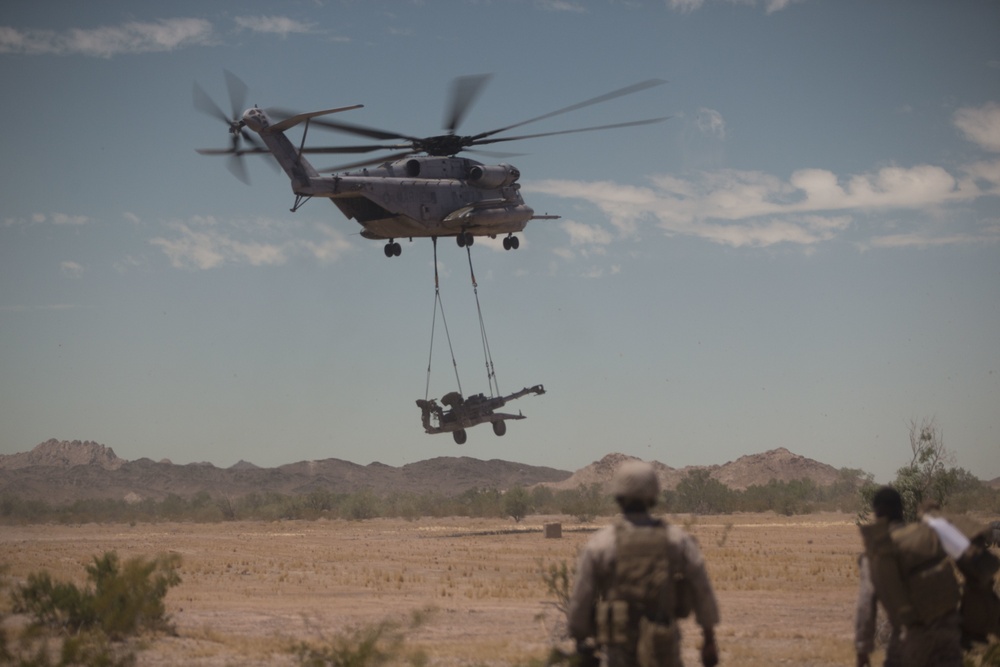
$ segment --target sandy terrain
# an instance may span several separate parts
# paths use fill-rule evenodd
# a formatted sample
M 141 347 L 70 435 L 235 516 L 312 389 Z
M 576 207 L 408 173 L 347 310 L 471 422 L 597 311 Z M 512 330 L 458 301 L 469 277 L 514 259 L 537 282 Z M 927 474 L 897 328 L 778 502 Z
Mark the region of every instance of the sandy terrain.
M 291 645 L 304 640 L 327 643 L 344 632 L 390 619 L 405 624 L 413 611 L 428 610 L 421 625 L 406 631 L 403 656 L 430 665 L 515 665 L 542 658 L 554 642 L 560 620 L 541 576 L 543 564 L 572 562 L 594 525 L 581 525 L 565 517 L 530 517 L 519 525 L 499 520 L 447 519 L 304 522 L 0 527 L 0 562 L 15 581 L 44 568 L 59 580 L 85 581 L 84 566 L 94 556 L 113 549 L 123 558 L 174 551 L 182 556 L 181 584 L 170 591 L 166 603 L 177 633 L 147 640 L 139 654 L 139 665 L 295 665 Z M 850 515 L 829 514 L 789 518 L 766 515 L 702 517 L 687 523 L 705 552 L 724 618 L 718 632 L 723 664 L 750 667 L 779 664 L 817 666 L 853 664 L 852 627 L 859 536 Z M 690 620 L 684 622 L 686 664 L 697 665 L 697 631 Z M 562 539 L 545 539 L 540 527 L 549 520 L 563 523 Z

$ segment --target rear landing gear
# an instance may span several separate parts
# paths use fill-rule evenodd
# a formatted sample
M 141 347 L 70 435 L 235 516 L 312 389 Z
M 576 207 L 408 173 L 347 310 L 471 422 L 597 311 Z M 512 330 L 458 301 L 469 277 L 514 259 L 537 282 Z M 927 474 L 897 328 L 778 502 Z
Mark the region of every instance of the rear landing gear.
M 474 237 L 472 233 L 468 232 L 461 232 L 456 236 L 456 241 L 459 247 L 473 246 L 474 241 Z
M 503 436 L 506 432 L 506 426 L 504 420 L 492 422 L 492 427 L 495 435 L 499 436 Z
M 505 250 L 514 250 L 518 249 L 519 245 L 519 238 L 510 234 L 502 240 L 503 246 Z
M 465 444 L 467 440 L 467 434 L 464 429 L 460 429 L 453 432 L 453 438 L 457 445 L 461 445 Z
M 386 257 L 389 258 L 401 255 L 401 247 L 399 243 L 391 240 L 384 246 L 384 252 Z

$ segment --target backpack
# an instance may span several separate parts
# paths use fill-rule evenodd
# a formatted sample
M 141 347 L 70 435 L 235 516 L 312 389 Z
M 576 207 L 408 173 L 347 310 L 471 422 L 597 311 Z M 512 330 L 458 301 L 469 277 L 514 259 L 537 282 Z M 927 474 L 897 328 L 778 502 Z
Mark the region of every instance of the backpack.
M 1000 602 L 995 589 L 995 577 L 1000 568 L 1000 559 L 988 549 L 991 539 L 992 526 L 988 527 L 964 516 L 946 517 L 949 523 L 969 540 L 969 544 L 955 561 L 964 581 L 960 605 L 963 637 L 969 641 L 987 642 L 990 634 L 1000 636 Z
M 914 523 L 898 527 L 892 526 L 884 519 L 879 519 L 873 523 L 861 528 L 876 593 L 894 626 L 926 625 L 958 609 L 961 594 L 959 583 L 952 562 L 942 548 L 939 538 L 932 528 L 922 523 Z
M 677 572 L 681 561 L 680 550 L 669 539 L 666 525 L 657 519 L 651 525 L 636 525 L 621 517 L 615 522 L 616 558 L 606 598 L 598 603 L 596 613 L 598 645 L 625 647 L 630 653 L 634 651 L 637 664 L 641 667 L 668 664 L 677 649 L 678 636 L 675 622 L 678 612 L 686 615 L 690 609 L 690 593 L 678 594 L 685 586 L 678 584 Z

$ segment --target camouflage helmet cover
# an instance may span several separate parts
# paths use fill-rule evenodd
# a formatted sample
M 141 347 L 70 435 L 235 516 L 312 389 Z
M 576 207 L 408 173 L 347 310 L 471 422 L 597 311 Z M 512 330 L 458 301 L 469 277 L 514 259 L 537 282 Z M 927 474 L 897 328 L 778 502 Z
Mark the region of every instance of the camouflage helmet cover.
M 659 495 L 660 485 L 653 466 L 648 463 L 637 460 L 623 462 L 617 470 L 612 481 L 612 495 L 623 500 L 632 500 L 645 501 L 651 505 L 655 503 Z

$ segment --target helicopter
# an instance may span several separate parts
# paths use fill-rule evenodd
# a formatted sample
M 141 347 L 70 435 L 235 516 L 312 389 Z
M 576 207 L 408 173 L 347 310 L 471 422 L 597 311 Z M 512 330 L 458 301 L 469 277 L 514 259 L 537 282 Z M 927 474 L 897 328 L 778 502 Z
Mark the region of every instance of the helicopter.
M 197 149 L 203 155 L 230 155 L 229 170 L 243 182 L 249 183 L 243 157 L 250 154 L 271 154 L 290 179 L 294 196 L 293 213 L 314 197 L 330 199 L 348 219 L 355 219 L 362 227 L 360 234 L 367 239 L 386 241 L 383 254 L 390 258 L 402 254 L 398 239 L 454 237 L 459 247 L 471 247 L 476 236 L 502 237 L 505 251 L 519 248 L 519 236 L 530 220 L 559 219 L 558 215 L 537 215 L 520 195 L 520 171 L 509 163 L 488 164 L 458 155 L 482 145 L 565 134 L 660 123 L 665 117 L 525 135 L 498 137 L 494 135 L 555 116 L 660 85 L 664 80 L 650 79 L 535 117 L 486 132 L 466 136 L 455 134 L 465 115 L 490 78 L 489 74 L 460 77 L 453 82 L 442 135 L 421 137 L 329 120 L 322 117 L 363 107 L 355 105 L 305 113 L 255 107 L 240 111 L 244 106 L 248 88 L 236 75 L 224 70 L 232 111 L 228 116 L 195 82 L 194 105 L 199 110 L 226 122 L 232 139 L 228 149 Z M 389 143 L 307 147 L 304 140 L 312 126 Z M 360 154 L 393 151 L 388 155 L 318 171 L 306 160 L 305 154 Z M 296 147 L 284 131 L 304 123 L 303 137 Z

